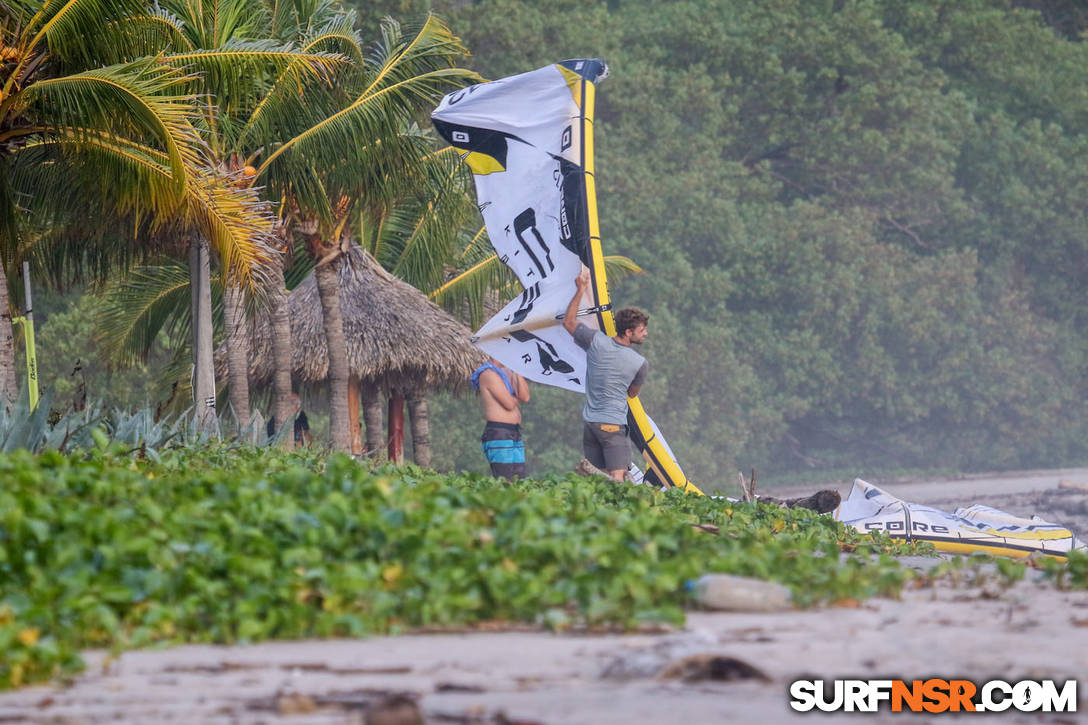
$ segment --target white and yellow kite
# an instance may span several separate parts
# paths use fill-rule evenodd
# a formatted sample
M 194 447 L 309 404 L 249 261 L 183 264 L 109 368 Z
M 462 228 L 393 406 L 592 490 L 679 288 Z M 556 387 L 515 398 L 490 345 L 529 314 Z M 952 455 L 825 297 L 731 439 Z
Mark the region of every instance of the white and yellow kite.
M 534 71 L 462 89 L 446 96 L 431 116 L 441 136 L 461 152 L 474 174 L 478 202 L 490 239 L 501 260 L 516 274 L 525 291 L 476 332 L 474 340 L 478 347 L 532 381 L 584 392 L 586 356 L 561 325 L 562 316 L 575 290 L 574 281 L 584 264 L 591 271 L 592 283 L 579 312 L 584 322 L 614 336 L 615 331 L 598 223 L 593 152 L 593 117 L 596 82 L 607 76 L 607 66 L 598 59 L 564 61 Z M 666 443 L 636 397 L 631 399 L 628 419 L 631 438 L 646 460 L 646 482 L 701 493 L 685 476 Z

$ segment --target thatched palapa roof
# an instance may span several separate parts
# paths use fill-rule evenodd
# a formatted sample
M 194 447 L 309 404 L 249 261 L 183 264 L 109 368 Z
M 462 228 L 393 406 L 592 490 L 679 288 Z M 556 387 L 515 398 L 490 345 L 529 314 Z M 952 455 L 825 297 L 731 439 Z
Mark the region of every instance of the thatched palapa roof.
M 362 248 L 354 245 L 340 260 L 340 298 L 349 365 L 352 375 L 386 389 L 404 392 L 432 389 L 457 389 L 463 385 L 474 368 L 487 358 L 470 341 L 471 331 L 429 300 L 417 289 L 388 273 Z M 326 380 L 329 366 L 321 305 L 315 277 L 312 273 L 287 296 L 292 342 L 292 377 L 305 384 Z M 269 315 L 260 313 L 255 321 L 251 338 L 250 377 L 254 384 L 269 384 L 274 374 Z

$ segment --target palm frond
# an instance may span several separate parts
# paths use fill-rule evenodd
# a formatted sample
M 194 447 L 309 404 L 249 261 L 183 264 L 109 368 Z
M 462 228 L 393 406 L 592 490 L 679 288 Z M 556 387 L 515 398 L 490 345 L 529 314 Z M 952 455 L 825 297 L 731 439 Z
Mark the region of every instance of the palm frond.
M 108 168 L 82 168 L 82 164 L 68 162 L 64 154 L 40 147 L 21 151 L 18 180 L 23 204 L 19 211 L 23 223 L 19 235 L 18 253 L 22 260 L 29 261 L 35 278 L 61 289 L 95 280 L 103 280 L 148 261 L 151 257 L 172 253 L 179 246 L 167 228 L 156 230 L 152 222 L 160 219 L 141 207 L 138 213 L 123 213 L 110 192 L 110 186 L 103 187 L 100 174 Z M 81 160 L 93 167 L 95 160 L 85 157 Z M 24 156 L 34 156 L 43 161 L 39 164 Z M 117 174 L 111 174 L 110 182 L 117 182 Z M 169 181 L 164 170 L 158 177 Z
M 202 2 L 198 0 L 160 0 L 168 9 L 179 17 L 185 25 L 187 36 L 194 48 L 218 48 L 234 39 L 266 39 L 271 37 L 267 31 L 271 17 L 266 4 L 260 0 L 217 0 L 213 2 Z
M 429 292 L 444 281 L 444 265 L 457 256 L 464 236 L 464 229 L 477 215 L 476 205 L 469 194 L 470 177 L 456 154 L 436 154 L 429 157 L 423 164 L 428 173 L 426 178 L 418 178 L 418 195 L 403 202 L 389 214 L 383 227 L 385 242 L 381 248 L 381 261 L 391 272 L 424 292 Z
M 429 15 L 414 36 L 409 37 L 399 23 L 388 17 L 382 24 L 382 40 L 373 46 L 368 63 L 370 74 L 367 87 L 359 97 L 360 101 L 387 94 L 395 105 L 405 105 L 412 109 L 420 101 L 438 100 L 442 91 L 450 90 L 451 84 L 466 85 L 484 80 L 477 74 L 456 65 L 467 56 L 467 50 L 443 22 L 433 15 Z
M 185 200 L 186 174 L 182 178 L 182 189 L 178 190 L 165 153 L 135 142 L 94 132 L 89 129 L 77 128 L 66 134 L 58 134 L 24 145 L 12 154 L 12 181 L 19 191 L 28 212 L 41 221 L 51 219 L 53 211 L 67 209 L 73 196 L 83 190 L 95 190 L 100 210 L 115 217 L 132 217 L 137 224 L 147 219 L 154 225 L 166 224 L 178 211 Z M 65 183 L 55 183 L 64 178 Z
M 307 52 L 298 50 L 289 45 L 278 45 L 271 41 L 232 41 L 221 47 L 162 56 L 162 62 L 185 69 L 199 77 L 199 87 L 209 96 L 211 142 L 216 149 L 242 149 L 250 142 L 244 138 L 254 115 L 266 104 L 277 83 L 290 88 L 294 95 L 290 110 L 296 111 L 307 96 L 316 94 L 319 88 L 333 84 L 340 73 L 351 65 L 347 56 L 330 52 Z
M 82 185 L 89 186 L 98 173 L 109 182 L 107 197 L 116 216 L 147 217 L 153 227 L 172 227 L 182 234 L 189 230 L 204 234 L 215 247 L 224 265 L 240 283 L 245 283 L 276 255 L 271 236 L 275 224 L 270 205 L 259 198 L 253 189 L 239 188 L 236 179 L 206 168 L 188 169 L 179 206 L 168 197 L 163 205 L 164 188 L 172 183 L 165 154 L 122 140 L 84 132 L 79 134 L 26 145 L 15 155 L 18 159 L 37 153 L 39 159 L 29 159 L 22 165 L 31 170 L 44 168 L 42 161 L 53 147 L 75 146 L 66 153 L 69 169 L 81 178 Z M 64 188 L 38 188 L 38 203 L 55 201 L 57 205 L 63 205 Z
M 146 13 L 146 0 L 49 0 L 40 3 L 39 8 L 23 29 L 23 34 L 28 38 L 24 46 L 24 54 L 28 57 L 46 46 L 53 61 L 61 66 L 61 72 L 65 73 L 75 64 L 83 68 L 96 66 L 108 62 L 99 54 L 102 48 L 94 39 L 109 35 L 110 24 L 127 16 Z M 5 93 L 11 89 L 5 87 Z
M 101 348 L 114 352 L 111 362 L 121 368 L 146 360 L 158 336 L 165 331 L 172 347 L 185 349 L 190 345 L 191 315 L 191 297 L 188 268 L 176 260 L 163 260 L 160 264 L 135 269 L 126 277 L 112 282 L 103 290 L 99 312 L 96 322 L 96 335 Z M 212 276 L 213 323 L 221 327 L 222 312 L 221 308 L 222 286 L 219 276 Z
M 307 59 L 311 53 L 316 54 L 334 56 L 343 60 L 345 66 L 350 63 L 362 65 L 362 52 L 354 31 L 345 15 L 337 18 L 315 34 L 303 36 L 301 40 L 300 57 L 283 68 L 256 105 L 239 134 L 239 144 L 259 147 L 265 139 L 269 139 L 277 128 L 283 127 L 284 117 L 297 112 L 299 105 L 307 102 L 309 81 L 322 81 L 329 77 L 328 73 L 315 73 Z
M 417 34 L 410 38 L 403 38 L 399 24 L 387 23 L 383 33 L 383 41 L 373 53 L 363 89 L 337 111 L 308 126 L 281 144 L 264 159 L 258 173 L 262 173 L 288 156 L 301 155 L 320 168 L 335 168 L 342 163 L 345 151 L 356 150 L 356 158 L 350 160 L 354 166 L 364 152 L 375 154 L 380 144 L 390 144 L 397 133 L 409 123 L 414 112 L 437 101 L 442 91 L 479 80 L 477 73 L 455 66 L 466 52 L 456 37 L 435 16 L 429 16 Z
M 286 288 L 291 290 L 300 285 L 312 271 L 315 263 L 313 257 L 306 253 L 304 242 L 300 242 L 295 245 L 288 263 L 284 265 L 284 276 Z
M 296 49 L 290 45 L 282 45 L 270 40 L 233 40 L 222 46 L 212 49 L 196 49 L 191 51 L 171 53 L 161 57 L 163 61 L 175 67 L 182 67 L 205 74 L 214 74 L 218 81 L 207 85 L 228 89 L 235 85 L 259 86 L 275 74 L 292 67 L 303 70 L 325 80 L 336 68 L 350 62 L 348 57 L 338 52 L 303 50 Z M 254 77 L 254 74 L 264 74 L 266 78 Z M 234 82 L 229 85 L 225 80 Z
M 607 279 L 612 282 L 617 282 L 632 276 L 643 274 L 644 270 L 631 259 L 622 255 L 605 255 L 603 259 L 605 266 Z
M 111 61 L 115 63 L 134 57 L 158 55 L 165 50 L 180 52 L 194 49 L 183 20 L 165 8 L 156 6 L 149 8 L 143 13 L 127 16 L 113 22 L 107 28 L 108 36 L 102 39 L 102 43 L 109 49 L 102 54 L 111 56 Z
M 212 171 L 207 170 L 194 176 L 187 195 L 188 215 L 197 229 L 201 230 L 216 249 L 220 259 L 230 278 L 242 285 L 248 285 L 253 275 L 261 275 L 277 254 L 274 235 L 275 222 L 270 203 L 261 200 L 254 189 L 239 188 L 235 180 Z
M 127 273 L 134 267 L 178 248 L 178 241 L 168 236 L 152 235 L 128 220 L 121 220 L 116 224 L 87 225 L 87 219 L 95 217 L 90 195 L 83 195 L 67 212 L 44 228 L 37 224 L 21 238 L 20 257 L 30 263 L 33 278 L 60 290 L 117 277 Z M 80 216 L 80 209 L 87 210 Z
M 354 12 L 341 12 L 330 17 L 328 21 L 314 29 L 307 27 L 297 42 L 303 52 L 330 52 L 342 54 L 360 66 L 364 65 L 364 57 L 362 43 L 354 25 Z
M 262 180 L 272 195 L 282 195 L 293 199 L 299 207 L 331 223 L 333 216 L 330 200 L 349 200 L 352 206 L 375 208 L 392 205 L 409 195 L 419 186 L 423 171 L 419 164 L 431 151 L 429 141 L 416 135 L 406 134 L 394 127 L 393 119 L 381 116 L 369 131 L 374 134 L 367 143 L 349 144 L 337 150 L 323 149 L 321 159 L 309 154 L 292 153 L 270 168 L 265 166 L 266 175 L 258 170 L 257 179 Z M 339 205 L 338 214 L 351 211 Z
M 14 46 L 13 41 L 21 28 L 25 27 L 30 18 L 34 15 L 36 7 L 41 7 L 37 3 L 33 6 L 23 0 L 0 0 L 0 38 L 6 46 Z
M 181 72 L 150 60 L 141 61 L 113 66 L 37 82 L 23 91 L 26 101 L 55 132 L 81 143 L 88 128 L 95 137 L 92 142 L 97 143 L 102 133 L 157 145 L 166 155 L 172 181 L 179 195 L 185 184 L 186 169 L 200 164 L 200 141 L 192 124 L 194 97 L 176 94 L 191 78 Z
M 453 314 L 467 319 L 471 327 L 479 328 L 488 312 L 495 312 L 506 302 L 521 292 L 521 287 L 512 271 L 493 252 L 489 257 L 454 275 L 450 279 L 430 293 L 429 297 L 437 304 Z

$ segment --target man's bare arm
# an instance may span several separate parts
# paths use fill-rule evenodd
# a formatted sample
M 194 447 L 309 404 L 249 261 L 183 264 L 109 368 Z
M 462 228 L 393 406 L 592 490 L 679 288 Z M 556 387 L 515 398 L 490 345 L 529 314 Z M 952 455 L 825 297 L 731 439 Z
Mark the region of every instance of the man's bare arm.
M 507 372 L 511 380 L 515 392 L 515 396 L 517 400 L 523 403 L 529 403 L 531 394 L 528 383 L 521 375 L 509 370 Z
M 578 325 L 577 317 L 579 304 L 584 293 L 590 282 L 589 270 L 583 267 L 579 275 L 575 280 L 576 286 L 576 291 L 567 308 L 563 320 L 563 326 L 572 336 Z
M 481 387 L 485 389 L 490 396 L 506 410 L 511 412 L 517 409 L 518 401 L 515 397 L 511 395 L 502 381 L 498 374 L 493 371 L 489 370 L 483 373 L 480 377 Z
M 648 371 L 648 366 L 645 361 L 635 376 L 628 388 L 628 397 L 632 398 L 637 397 L 641 388 L 645 381 Z

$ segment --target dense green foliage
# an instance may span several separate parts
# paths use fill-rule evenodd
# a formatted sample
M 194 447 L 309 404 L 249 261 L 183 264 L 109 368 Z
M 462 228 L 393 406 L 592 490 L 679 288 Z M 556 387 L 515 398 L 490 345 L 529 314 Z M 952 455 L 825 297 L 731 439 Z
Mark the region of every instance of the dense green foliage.
M 1088 138 L 1087 45 L 1077 39 L 1088 25 L 1075 4 L 1010 3 L 1005 0 L 871 0 L 834 2 L 730 0 L 554 2 L 486 1 L 434 3 L 473 52 L 476 68 L 492 79 L 566 58 L 596 56 L 609 60 L 613 75 L 599 86 L 596 138 L 601 225 L 606 251 L 628 255 L 648 273 L 614 289 L 618 303 L 643 305 L 652 315 L 646 404 L 692 478 L 712 488 L 752 465 L 768 472 L 939 467 L 966 469 L 1047 466 L 1084 462 L 1088 423 L 1088 284 Z M 577 399 L 549 392 L 527 412 L 528 444 L 538 471 L 571 464 L 578 456 Z M 456 421 L 435 447 L 441 465 L 474 466 L 476 423 L 461 402 L 435 412 Z M 390 12 L 416 10 L 411 2 L 390 2 Z
M 369 470 L 341 455 L 327 459 L 242 447 L 193 448 L 159 452 L 159 462 L 130 460 L 101 441 L 91 454 L 0 454 L 0 688 L 40 679 L 77 667 L 79 647 L 135 647 L 155 642 L 236 642 L 275 638 L 356 636 L 428 625 L 456 625 L 492 620 L 528 622 L 555 628 L 683 621 L 687 582 L 706 572 L 730 572 L 781 581 L 791 587 L 799 605 L 897 593 L 908 576 L 889 555 L 911 549 L 887 538 L 869 540 L 813 512 L 725 502 L 574 477 L 554 477 L 512 486 L 481 476 L 445 477 L 412 467 Z M 717 536 L 691 528 L 693 521 L 720 526 Z

